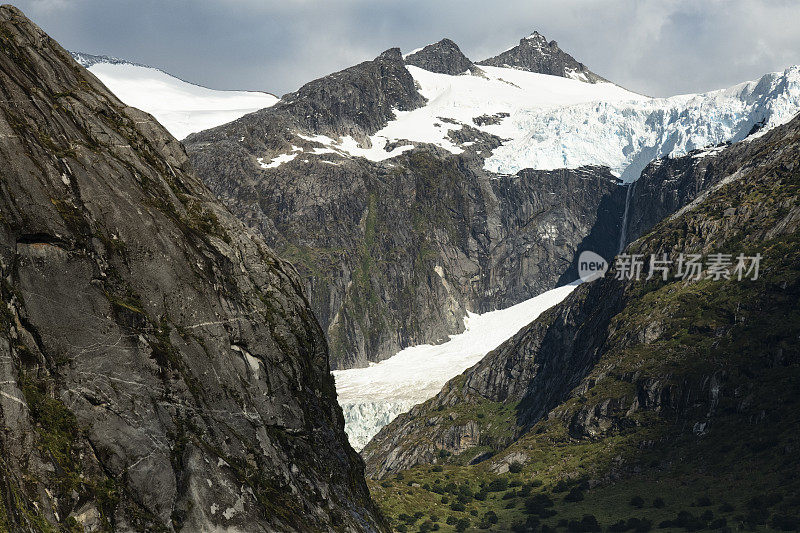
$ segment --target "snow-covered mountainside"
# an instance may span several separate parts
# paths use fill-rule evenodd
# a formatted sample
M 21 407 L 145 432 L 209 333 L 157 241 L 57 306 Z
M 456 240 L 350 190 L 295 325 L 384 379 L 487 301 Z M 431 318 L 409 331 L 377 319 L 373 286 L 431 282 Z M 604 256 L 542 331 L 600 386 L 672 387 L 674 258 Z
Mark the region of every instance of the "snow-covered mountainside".
M 489 352 L 539 316 L 544 311 L 562 301 L 578 285 L 575 283 L 548 291 L 538 296 L 506 309 L 480 314 L 469 314 L 465 319 L 465 332 L 451 336 L 448 342 L 438 345 L 423 345 L 406 348 L 393 357 L 368 367 L 333 372 L 336 381 L 338 400 L 345 415 L 345 430 L 355 450 L 361 450 L 377 432 L 401 413 L 437 394 L 448 380 L 475 364 Z
M 723 90 L 664 98 L 650 98 L 631 92 L 611 83 L 586 83 L 578 80 L 529 72 L 511 68 L 480 66 L 481 72 L 457 76 L 430 72 L 414 66 L 407 66 L 427 101 L 425 106 L 406 112 L 396 111 L 396 118 L 370 137 L 371 146 L 360 145 L 347 135 L 341 139 L 317 136 L 313 139 L 342 155 L 363 157 L 375 161 L 389 159 L 422 143 L 432 143 L 454 154 L 461 153 L 470 143 L 455 140 L 452 134 L 467 125 L 501 138 L 502 144 L 486 157 L 484 169 L 497 174 L 514 174 L 524 168 L 547 170 L 594 165 L 607 166 L 626 181 L 635 180 L 647 163 L 659 157 L 682 155 L 692 150 L 742 140 L 756 128 L 763 126 L 765 130 L 787 122 L 800 110 L 800 67 L 796 66 Z
M 693 150 L 741 140 L 760 127 L 764 131 L 787 122 L 797 114 L 800 107 L 800 66 L 793 66 L 782 72 L 766 74 L 758 80 L 748 82 L 723 90 L 655 99 L 641 97 L 627 101 L 603 101 L 567 106 L 557 109 L 529 106 L 519 109 L 502 125 L 505 136 L 512 139 L 495 150 L 485 164 L 486 169 L 496 173 L 513 174 L 523 168 L 553 169 L 578 167 L 589 163 L 608 166 L 626 181 L 634 181 L 650 161 L 664 156 L 677 157 Z
M 182 139 L 191 134 L 235 120 L 246 114 L 271 106 L 279 100 L 276 96 L 263 92 L 214 90 L 186 82 L 155 68 L 128 62 L 120 59 L 77 53 L 72 56 L 103 82 L 124 103 L 150 113 L 176 138 Z

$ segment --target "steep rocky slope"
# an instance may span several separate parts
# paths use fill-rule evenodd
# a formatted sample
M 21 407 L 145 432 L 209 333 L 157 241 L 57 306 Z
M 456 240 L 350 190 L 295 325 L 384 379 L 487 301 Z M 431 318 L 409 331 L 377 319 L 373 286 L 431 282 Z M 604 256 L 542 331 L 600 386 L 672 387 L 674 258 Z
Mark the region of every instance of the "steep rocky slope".
M 382 522 L 370 501 L 363 478 L 363 464 L 347 443 L 329 369 L 325 337 L 307 304 L 298 274 L 222 207 L 191 171 L 185 150 L 151 116 L 122 104 L 100 82 L 15 8 L 0 8 L 0 254 L 2 309 L 0 317 L 0 418 L 2 422 L 0 476 L 0 529 L 14 531 L 86 530 L 197 531 L 383 530 Z
M 672 475 L 688 476 L 682 464 L 709 483 L 727 483 L 732 476 L 739 480 L 735 498 L 755 497 L 759 484 L 771 485 L 782 470 L 797 468 L 792 452 L 798 441 L 796 385 L 800 370 L 800 318 L 797 303 L 800 293 L 798 265 L 800 217 L 800 117 L 758 139 L 705 155 L 700 164 L 696 153 L 677 161 L 656 161 L 645 175 L 671 168 L 676 172 L 664 191 L 671 204 L 657 208 L 663 212 L 686 203 L 669 192 L 699 186 L 701 173 L 707 188 L 698 197 L 627 248 L 626 253 L 678 258 L 680 254 L 732 254 L 732 270 L 738 254 L 762 256 L 758 280 L 709 279 L 707 268 L 699 280 L 663 279 L 619 280 L 612 274 L 583 286 L 468 371 L 448 383 L 439 395 L 386 426 L 363 451 L 370 476 L 380 477 L 421 464 L 480 464 L 452 472 L 475 477 L 507 472 L 510 463 L 531 464 L 527 475 L 557 483 L 592 479 L 595 485 L 646 471 L 637 483 Z M 696 479 L 680 477 L 687 486 L 682 500 L 703 495 Z M 640 234 L 646 232 L 649 213 L 632 212 Z M 391 505 L 395 504 L 393 493 L 376 489 Z M 737 477 L 749 469 L 752 477 L 746 482 Z M 414 475 L 429 476 L 429 469 L 418 468 Z
M 543 74 L 571 78 L 590 83 L 607 82 L 604 78 L 592 72 L 583 64 L 574 59 L 571 55 L 560 49 L 556 41 L 549 41 L 541 34 L 534 32 L 529 36 L 520 40 L 518 45 L 494 57 L 478 62 L 478 65 L 483 65 L 501 67 L 510 67 Z
M 191 145 L 193 159 L 215 192 L 246 222 L 259 229 L 272 247 L 291 260 L 305 277 L 314 312 L 327 332 L 336 368 L 358 366 L 393 355 L 403 346 L 445 340 L 448 334 L 460 331 L 466 310 L 481 312 L 518 303 L 555 286 L 570 266 L 576 251 L 589 234 L 594 234 L 596 248 L 613 253 L 624 206 L 624 191 L 606 169 L 590 168 L 566 171 L 528 171 L 498 181 L 476 168 L 480 160 L 475 155 L 447 156 L 431 148 L 413 150 L 382 164 L 359 159 L 331 161 L 323 156 L 256 172 L 240 172 L 250 155 L 235 159 L 220 145 Z M 227 136 L 251 139 L 246 121 L 228 126 Z M 300 138 L 297 146 L 309 146 Z

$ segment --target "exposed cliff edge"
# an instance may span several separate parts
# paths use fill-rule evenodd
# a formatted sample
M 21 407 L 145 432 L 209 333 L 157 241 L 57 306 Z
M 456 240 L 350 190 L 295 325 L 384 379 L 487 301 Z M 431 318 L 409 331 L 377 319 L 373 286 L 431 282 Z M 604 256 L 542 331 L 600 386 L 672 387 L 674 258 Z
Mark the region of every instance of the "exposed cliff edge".
M 264 120 L 253 117 L 190 139 L 191 158 L 215 193 L 243 220 L 260 231 L 271 246 L 296 265 L 306 281 L 313 310 L 328 334 L 334 368 L 346 368 L 384 359 L 410 345 L 439 342 L 462 330 L 465 311 L 482 312 L 514 305 L 555 287 L 570 268 L 577 251 L 592 241 L 595 251 L 614 253 L 624 206 L 625 190 L 607 169 L 599 167 L 551 171 L 524 171 L 515 176 L 498 179 L 480 169 L 481 158 L 473 152 L 448 156 L 430 145 L 409 151 L 384 163 L 355 158 L 334 159 L 306 154 L 316 148 L 301 137 L 290 142 L 308 151 L 297 157 L 299 164 L 287 164 L 274 168 L 253 168 L 251 150 L 228 141 L 204 143 L 205 134 L 241 140 L 247 145 L 265 142 L 259 133 Z
M 62 529 L 167 531 L 180 530 L 276 531 L 381 530 L 385 528 L 369 497 L 363 477 L 363 464 L 347 443 L 331 377 L 324 335 L 307 304 L 298 274 L 220 205 L 192 171 L 182 146 L 147 114 L 123 105 L 99 81 L 14 7 L 0 8 L 0 262 L 3 308 L 0 317 L 0 406 L 2 461 L 0 468 L 0 529 L 19 531 Z

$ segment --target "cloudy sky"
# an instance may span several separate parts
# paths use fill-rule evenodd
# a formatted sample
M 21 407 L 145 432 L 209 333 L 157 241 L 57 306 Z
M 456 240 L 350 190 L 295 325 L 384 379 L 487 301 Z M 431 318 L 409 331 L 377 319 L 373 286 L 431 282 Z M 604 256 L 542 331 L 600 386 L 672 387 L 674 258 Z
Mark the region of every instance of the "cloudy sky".
M 445 37 L 455 40 L 472 60 L 481 60 L 512 46 L 536 29 L 596 72 L 632 90 L 655 96 L 704 91 L 729 86 L 800 62 L 800 2 L 796 0 L 513 0 L 498 3 L 481 0 L 280 0 L 10 0 L 63 45 L 74 51 L 111 55 L 161 68 L 184 79 L 219 89 L 255 89 L 281 94 L 295 89 L 307 81 L 373 57 L 389 47 L 398 46 L 405 52 Z

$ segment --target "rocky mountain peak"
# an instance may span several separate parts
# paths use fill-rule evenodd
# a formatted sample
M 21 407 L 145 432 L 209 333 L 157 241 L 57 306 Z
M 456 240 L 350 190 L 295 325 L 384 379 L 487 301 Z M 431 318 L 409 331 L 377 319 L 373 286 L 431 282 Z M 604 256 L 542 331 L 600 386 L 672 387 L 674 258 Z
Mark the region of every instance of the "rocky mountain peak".
M 494 57 L 478 62 L 479 65 L 514 68 L 544 74 L 570 78 L 590 83 L 607 82 L 604 78 L 592 72 L 583 64 L 579 62 L 573 57 L 559 48 L 558 43 L 554 40 L 548 41 L 546 37 L 535 30 L 533 33 L 526 37 L 521 39 L 518 45 Z
M 445 38 L 438 42 L 427 46 L 405 57 L 405 64 L 412 65 L 432 72 L 453 75 L 461 74 L 474 66 L 473 62 L 464 55 L 456 43 L 449 39 Z
M 401 51 L 399 47 L 395 47 L 388 49 L 383 52 L 378 56 L 377 55 L 376 61 L 380 60 L 393 61 L 402 61 L 402 55 Z
M 295 92 L 283 96 L 282 100 L 271 109 L 271 113 L 290 115 L 304 129 L 336 137 L 349 135 L 360 141 L 378 130 L 394 117 L 394 110 L 411 110 L 424 104 L 425 100 L 418 92 L 413 78 L 406 68 L 400 49 L 390 48 L 371 61 L 367 61 L 307 83 Z

